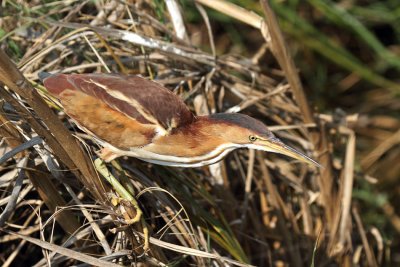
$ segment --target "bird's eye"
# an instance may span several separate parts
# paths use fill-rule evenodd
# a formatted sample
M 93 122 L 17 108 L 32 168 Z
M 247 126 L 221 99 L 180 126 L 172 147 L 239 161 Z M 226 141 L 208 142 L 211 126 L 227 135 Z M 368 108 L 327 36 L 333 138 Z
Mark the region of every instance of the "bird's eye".
M 250 135 L 249 138 L 250 141 L 253 142 L 257 140 L 257 137 Z

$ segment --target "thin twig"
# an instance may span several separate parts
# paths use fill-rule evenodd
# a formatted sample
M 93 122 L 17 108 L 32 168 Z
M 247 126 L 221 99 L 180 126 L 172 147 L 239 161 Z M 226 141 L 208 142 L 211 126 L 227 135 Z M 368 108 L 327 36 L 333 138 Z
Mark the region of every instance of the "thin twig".
M 11 197 L 8 202 L 2 213 L 0 215 L 0 228 L 2 228 L 9 217 L 14 210 L 20 192 L 22 187 L 22 183 L 25 177 L 26 177 L 23 169 L 26 165 L 27 161 L 27 157 L 24 158 L 18 162 L 17 166 L 18 170 L 19 170 L 18 175 L 13 188 L 11 195 Z
M 32 138 L 26 142 L 16 147 L 10 151 L 4 154 L 0 159 L 0 165 L 2 164 L 9 159 L 13 157 L 17 154 L 29 148 L 42 143 L 43 141 L 43 139 L 37 136 Z

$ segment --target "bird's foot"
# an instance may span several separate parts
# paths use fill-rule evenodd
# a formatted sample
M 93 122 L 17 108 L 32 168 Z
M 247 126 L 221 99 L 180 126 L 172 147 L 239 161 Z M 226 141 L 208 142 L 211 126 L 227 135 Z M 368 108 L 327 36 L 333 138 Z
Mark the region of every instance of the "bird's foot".
M 140 222 L 142 226 L 144 237 L 144 244 L 143 248 L 145 251 L 149 249 L 149 232 L 145 221 L 142 215 L 143 213 L 137 201 L 121 184 L 110 172 L 102 159 L 98 158 L 94 162 L 96 169 L 111 185 L 117 193 L 119 197 L 111 197 L 111 203 L 115 206 L 119 206 L 122 215 L 126 224 L 130 225 L 135 223 Z
M 111 198 L 111 202 L 114 207 L 118 207 L 118 208 L 124 219 L 124 223 L 128 224 L 129 225 L 139 222 L 142 215 L 142 211 L 140 209 L 137 205 L 136 201 L 129 201 L 125 199 L 120 197 L 112 196 Z

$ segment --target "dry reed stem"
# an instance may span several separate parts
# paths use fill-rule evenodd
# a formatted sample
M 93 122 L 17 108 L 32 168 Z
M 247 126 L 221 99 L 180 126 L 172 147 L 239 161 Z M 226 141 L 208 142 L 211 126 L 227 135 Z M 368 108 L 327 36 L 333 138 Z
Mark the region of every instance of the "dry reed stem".
M 360 217 L 358 213 L 357 209 L 353 208 L 352 211 L 352 213 L 355 219 L 356 224 L 362 240 L 365 251 L 368 264 L 368 266 L 375 267 L 377 267 L 378 266 L 373 251 L 370 246 Z
M 258 15 L 230 2 L 223 0 L 194 0 L 197 2 L 219 11 L 224 14 L 234 17 L 234 18 L 239 20 L 256 28 L 261 29 L 263 23 L 263 19 Z
M 261 30 L 266 41 L 271 43 L 271 50 L 285 73 L 299 107 L 305 123 L 313 123 L 314 119 L 302 86 L 300 80 L 300 79 L 293 60 L 289 52 L 286 44 L 284 40 L 283 35 L 278 24 L 277 19 L 274 13 L 266 0 L 260 0 L 262 6 L 265 13 L 265 23 Z
M 43 121 L 49 129 L 51 133 L 46 130 L 28 112 L 26 115 L 31 118 L 30 122 L 36 132 L 44 138 L 58 155 L 62 155 L 61 160 L 74 171 L 77 165 L 82 175 L 78 175 L 89 188 L 94 188 L 92 192 L 100 199 L 104 199 L 102 185 L 97 183 L 98 178 L 88 158 L 83 152 L 76 140 L 72 136 L 65 128 L 32 86 L 28 82 L 3 51 L 0 51 L 0 77 L 6 86 L 25 99 Z M 15 109 L 19 106 L 3 89 L 3 96 L 9 101 L 16 104 Z M 22 108 L 19 112 L 25 112 Z
M 400 130 L 397 131 L 390 136 L 384 140 L 364 157 L 361 161 L 361 166 L 362 164 L 363 169 L 367 170 L 384 154 L 390 149 L 396 145 L 400 143 Z
M 282 208 L 279 197 L 278 192 L 275 186 L 271 181 L 271 177 L 264 163 L 264 158 L 262 154 L 257 150 L 257 158 L 259 162 L 265 184 L 264 184 L 271 197 L 271 204 L 275 209 L 276 214 L 278 218 L 278 223 L 277 221 L 279 232 L 283 236 L 285 245 L 288 247 L 287 252 L 289 255 L 289 260 L 294 267 L 301 262 L 301 258 L 300 253 L 296 244 L 293 239 L 292 235 L 289 234 L 290 231 L 285 224 L 286 220 L 284 213 L 281 208 Z
M 351 221 L 351 208 L 352 194 L 354 175 L 355 150 L 356 142 L 356 138 L 355 134 L 352 130 L 343 127 L 339 129 L 342 134 L 348 135 L 348 139 L 346 147 L 346 155 L 342 177 L 343 177 L 341 185 L 342 196 L 341 199 L 341 218 L 339 230 L 339 238 L 338 243 L 336 249 L 343 250 L 346 241 L 349 237 L 349 233 L 351 233 L 350 223 Z
M 69 249 L 59 246 L 37 239 L 26 236 L 6 230 L 2 230 L 4 231 L 11 235 L 15 235 L 21 239 L 42 247 L 44 249 L 49 250 L 68 257 L 71 258 L 75 259 L 82 262 L 96 266 L 103 266 L 108 267 L 106 266 L 115 267 L 120 266 L 120 265 L 101 260 L 75 251 L 70 249 Z
M 42 199 L 44 199 L 47 206 L 51 212 L 55 212 L 58 207 L 63 207 L 67 205 L 66 201 L 58 194 L 58 191 L 51 178 L 43 169 L 41 173 L 37 171 L 29 171 L 28 174 L 29 179 L 37 190 Z M 66 211 L 58 214 L 56 218 L 57 221 L 66 232 L 70 234 L 74 233 L 75 231 L 79 229 L 80 225 L 76 217 L 71 211 Z M 29 162 L 29 168 L 35 169 L 33 162 Z

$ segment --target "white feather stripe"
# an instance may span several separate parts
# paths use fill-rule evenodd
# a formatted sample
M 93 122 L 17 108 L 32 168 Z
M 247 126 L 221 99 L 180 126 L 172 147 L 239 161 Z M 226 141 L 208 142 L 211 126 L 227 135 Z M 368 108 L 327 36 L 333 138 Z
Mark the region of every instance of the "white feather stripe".
M 229 153 L 236 148 L 232 148 L 224 151 L 216 157 L 212 158 L 211 158 L 197 162 L 190 163 L 174 162 L 157 160 L 140 158 L 142 160 L 147 162 L 156 164 L 161 165 L 177 167 L 200 167 L 213 164 L 221 160 Z
M 148 121 L 152 123 L 157 126 L 157 135 L 163 136 L 164 135 L 168 134 L 166 130 L 160 124 L 157 119 L 154 118 L 139 102 L 134 99 L 128 97 L 121 92 L 110 88 L 103 84 L 90 79 L 89 82 L 90 82 L 103 89 L 111 96 L 119 100 L 123 101 L 127 103 L 134 108 Z M 116 107 L 112 107 L 114 108 L 120 110 Z
M 123 156 L 123 155 L 135 157 L 147 162 L 154 163 L 161 165 L 181 167 L 198 167 L 208 165 L 217 162 L 226 156 L 230 152 L 233 150 L 244 146 L 233 144 L 224 144 L 219 146 L 215 149 L 209 153 L 200 156 L 194 157 L 179 157 L 175 156 L 158 154 L 153 152 L 147 151 L 145 147 L 151 146 L 151 144 L 142 148 L 133 148 L 129 151 L 123 151 L 119 149 L 114 147 L 107 143 L 103 143 L 103 145 L 117 154 Z

